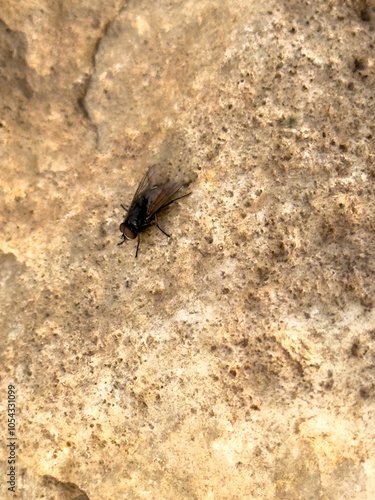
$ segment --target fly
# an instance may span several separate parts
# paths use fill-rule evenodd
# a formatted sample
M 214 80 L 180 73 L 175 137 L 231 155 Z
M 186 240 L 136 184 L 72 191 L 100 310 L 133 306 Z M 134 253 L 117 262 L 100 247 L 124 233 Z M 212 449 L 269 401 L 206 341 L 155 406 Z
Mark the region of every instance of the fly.
M 122 234 L 123 240 L 118 245 L 122 244 L 128 239 L 133 239 L 137 238 L 138 242 L 135 257 L 137 257 L 140 243 L 139 233 L 150 227 L 155 220 L 156 225 L 161 232 L 168 237 L 171 237 L 158 224 L 156 216 L 161 210 L 175 201 L 188 195 L 189 193 L 173 199 L 173 197 L 182 187 L 184 181 L 169 181 L 161 185 L 155 184 L 155 166 L 151 166 L 146 172 L 137 189 L 130 206 L 127 210 L 122 204 L 121 207 L 127 212 L 123 223 L 121 223 L 119 228 Z

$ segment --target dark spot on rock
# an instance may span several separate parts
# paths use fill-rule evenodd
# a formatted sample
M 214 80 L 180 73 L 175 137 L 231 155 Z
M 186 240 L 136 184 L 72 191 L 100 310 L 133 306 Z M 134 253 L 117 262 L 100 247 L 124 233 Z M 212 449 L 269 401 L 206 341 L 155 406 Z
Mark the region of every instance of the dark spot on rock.
M 354 342 L 353 343 L 351 347 L 351 355 L 355 357 L 358 357 L 359 355 L 359 350 L 360 344 L 358 340 Z
M 244 338 L 240 343 L 240 345 L 239 343 L 240 347 L 244 348 L 248 346 L 249 341 L 248 338 Z
M 361 398 L 364 399 L 368 399 L 370 396 L 369 389 L 367 388 L 362 387 L 359 392 Z
M 371 18 L 369 10 L 366 5 L 366 8 L 362 9 L 360 13 L 360 17 L 362 21 L 366 22 L 370 22 Z
M 354 59 L 354 66 L 353 71 L 361 71 L 365 69 L 366 67 L 366 63 L 363 59 L 356 57 Z
M 361 296 L 360 301 L 361 304 L 365 309 L 370 310 L 373 308 L 373 301 L 370 295 L 364 294 L 365 295 Z
M 334 380 L 332 379 L 327 380 L 324 384 L 324 388 L 327 390 L 331 390 L 334 384 Z

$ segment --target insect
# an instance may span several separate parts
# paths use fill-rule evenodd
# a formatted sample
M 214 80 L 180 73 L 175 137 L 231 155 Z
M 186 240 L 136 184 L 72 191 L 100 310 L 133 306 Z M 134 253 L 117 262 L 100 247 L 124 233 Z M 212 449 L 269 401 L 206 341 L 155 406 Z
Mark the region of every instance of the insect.
M 123 240 L 118 245 L 122 244 L 128 239 L 133 239 L 137 238 L 138 242 L 135 257 L 137 257 L 140 243 L 139 233 L 151 226 L 154 221 L 159 230 L 168 237 L 171 237 L 158 224 L 156 216 L 161 210 L 175 201 L 189 195 L 188 193 L 173 199 L 173 197 L 182 187 L 184 181 L 169 181 L 164 184 L 158 185 L 155 182 L 156 166 L 154 165 L 147 170 L 137 189 L 130 206 L 128 209 L 121 205 L 122 208 L 127 212 L 123 223 L 121 223 L 119 228 L 122 234 Z

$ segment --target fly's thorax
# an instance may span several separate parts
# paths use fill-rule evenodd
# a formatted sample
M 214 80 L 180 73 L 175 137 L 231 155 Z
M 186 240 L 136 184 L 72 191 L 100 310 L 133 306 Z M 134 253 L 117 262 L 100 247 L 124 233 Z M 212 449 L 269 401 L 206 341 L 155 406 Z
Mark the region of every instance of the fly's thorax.
M 146 219 L 147 213 L 147 207 L 148 203 L 146 198 L 141 198 L 137 204 L 129 211 L 128 215 L 125 220 L 125 222 L 134 227 L 140 229 L 143 225 Z
M 146 220 L 147 214 L 148 201 L 146 197 L 141 197 L 135 205 L 130 209 L 124 222 L 124 225 L 130 229 L 133 233 L 137 234 L 142 228 Z

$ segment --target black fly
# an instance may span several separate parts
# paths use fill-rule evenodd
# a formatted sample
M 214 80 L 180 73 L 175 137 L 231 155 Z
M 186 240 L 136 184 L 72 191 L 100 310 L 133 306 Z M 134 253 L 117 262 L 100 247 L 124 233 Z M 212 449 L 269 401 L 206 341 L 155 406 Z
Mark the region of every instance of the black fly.
M 138 239 L 136 253 L 135 257 L 137 257 L 140 242 L 139 233 L 143 231 L 155 221 L 156 225 L 160 231 L 168 237 L 170 237 L 158 224 L 156 217 L 158 212 L 175 201 L 186 196 L 190 193 L 181 196 L 177 198 L 171 199 L 181 188 L 184 182 L 180 181 L 176 182 L 170 181 L 161 185 L 155 184 L 155 176 L 156 170 L 154 165 L 148 169 L 140 183 L 128 210 L 122 204 L 121 206 L 127 213 L 124 221 L 119 228 L 122 234 L 123 240 L 118 245 L 122 244 L 128 239 Z

